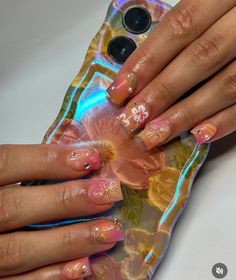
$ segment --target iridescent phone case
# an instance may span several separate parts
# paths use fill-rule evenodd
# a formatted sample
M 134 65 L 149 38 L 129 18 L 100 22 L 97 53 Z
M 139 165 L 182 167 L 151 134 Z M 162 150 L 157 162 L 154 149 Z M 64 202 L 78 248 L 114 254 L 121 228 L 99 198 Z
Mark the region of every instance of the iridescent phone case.
M 113 218 L 117 217 L 122 221 L 125 231 L 125 240 L 108 252 L 92 257 L 93 269 L 93 276 L 85 279 L 143 280 L 151 279 L 166 252 L 174 226 L 186 206 L 194 178 L 205 159 L 210 145 L 197 145 L 194 138 L 188 132 L 166 146 L 146 152 L 141 149 L 133 137 L 129 138 L 116 123 L 116 119 L 122 109 L 116 108 L 107 101 L 106 90 L 117 74 L 122 65 L 114 61 L 107 51 L 110 41 L 117 36 L 126 36 L 132 39 L 138 47 L 141 44 L 169 10 L 170 6 L 155 0 L 114 0 L 110 6 L 104 23 L 89 47 L 83 66 L 67 91 L 60 113 L 44 137 L 43 143 L 72 144 L 76 145 L 82 142 L 91 141 L 110 141 L 116 152 L 116 157 L 109 165 L 104 167 L 99 172 L 91 174 L 91 178 L 118 178 L 122 183 L 123 201 L 117 204 L 109 211 L 97 217 L 69 220 L 34 227 L 58 226 L 103 217 Z M 131 34 L 124 26 L 122 19 L 126 10 L 134 6 L 143 7 L 151 13 L 152 23 L 149 29 L 143 34 Z

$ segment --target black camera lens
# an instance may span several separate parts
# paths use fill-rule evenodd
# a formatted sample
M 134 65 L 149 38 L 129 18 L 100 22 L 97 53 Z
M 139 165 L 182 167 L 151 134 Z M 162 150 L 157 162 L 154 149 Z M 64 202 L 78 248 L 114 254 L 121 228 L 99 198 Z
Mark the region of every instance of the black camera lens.
M 132 7 L 126 11 L 123 17 L 123 24 L 127 31 L 134 34 L 140 34 L 144 33 L 151 27 L 152 19 L 150 14 L 148 10 L 142 7 Z
M 130 38 L 125 36 L 118 36 L 111 40 L 108 46 L 108 53 L 111 58 L 116 62 L 120 64 L 123 64 L 128 58 L 131 54 L 136 48 L 137 47 L 135 42 Z

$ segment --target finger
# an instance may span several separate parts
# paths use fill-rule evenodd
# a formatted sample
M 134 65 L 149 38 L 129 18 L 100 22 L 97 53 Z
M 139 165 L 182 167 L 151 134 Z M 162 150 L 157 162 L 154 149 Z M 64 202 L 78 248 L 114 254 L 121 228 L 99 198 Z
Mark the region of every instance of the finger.
M 92 273 L 90 263 L 88 257 L 84 257 L 86 258 L 83 258 L 66 263 L 52 265 L 35 270 L 28 273 L 26 273 L 19 275 L 10 277 L 2 278 L 2 280 L 34 280 L 36 279 L 41 280 L 39 279 L 46 280 L 70 280 L 79 279 L 81 280 L 88 276 L 92 275 Z
M 45 179 L 61 180 L 62 179 L 74 179 L 87 174 L 93 170 L 99 169 L 104 159 L 107 160 L 106 156 L 110 157 L 113 152 L 111 146 L 106 143 L 97 144 L 93 143 L 88 143 L 83 146 L 74 146 L 68 147 L 57 145 L 0 145 L 0 168 L 1 170 L 0 185 L 5 185 L 22 181 Z
M 1 258 L 0 267 L 0 276 L 7 276 L 21 273 L 52 264 L 64 262 L 95 254 L 109 249 L 113 247 L 115 243 L 124 239 L 124 234 L 117 220 L 113 221 L 107 220 L 100 220 L 86 223 L 82 223 L 70 226 L 63 227 L 55 229 L 45 230 L 34 232 L 20 232 L 8 234 L 4 234 L 0 236 L 0 254 Z
M 39 223 L 61 219 L 74 218 L 96 214 L 107 210 L 112 207 L 113 203 L 122 200 L 122 195 L 119 180 L 113 179 L 96 179 L 92 180 L 84 180 L 72 181 L 56 185 L 33 187 L 22 187 L 16 186 L 0 189 L 0 232 L 8 231 L 14 229 L 23 227 L 30 224 Z
M 235 58 L 236 54 L 236 50 L 235 46 L 236 42 L 236 26 L 234 23 L 236 15 L 236 6 L 208 30 L 205 34 L 186 49 L 172 62 L 161 72 L 159 76 L 150 83 L 146 88 L 133 98 L 119 118 L 121 122 L 129 132 L 132 132 L 139 128 L 144 126 L 144 124 L 153 119 L 168 108 L 187 91 L 197 84 L 206 79 Z M 126 118 L 130 120 L 128 124 Z M 143 109 L 139 109 L 141 105 Z
M 230 0 L 224 1 L 224 5 L 217 1 L 212 0 L 208 1 L 200 0 L 196 1 L 188 0 L 182 0 L 168 13 L 145 42 L 131 55 L 122 68 L 120 73 L 117 78 L 108 90 L 109 98 L 116 104 L 121 104 L 126 99 L 131 97 L 142 89 L 175 57 L 187 46 L 203 33 L 215 22 L 230 10 L 236 4 L 236 0 Z
M 150 149 L 156 146 L 166 143 L 182 133 L 191 129 L 197 124 L 220 111 L 221 111 L 236 103 L 236 61 L 234 61 L 211 80 L 190 96 L 176 104 L 157 118 L 146 125 L 145 129 L 138 135 L 148 149 Z
M 196 139 L 198 144 L 206 143 L 208 142 L 212 142 L 232 133 L 236 131 L 236 104 L 234 104 L 234 105 L 214 115 L 202 123 L 198 125 L 191 131 L 193 135 L 194 135 Z

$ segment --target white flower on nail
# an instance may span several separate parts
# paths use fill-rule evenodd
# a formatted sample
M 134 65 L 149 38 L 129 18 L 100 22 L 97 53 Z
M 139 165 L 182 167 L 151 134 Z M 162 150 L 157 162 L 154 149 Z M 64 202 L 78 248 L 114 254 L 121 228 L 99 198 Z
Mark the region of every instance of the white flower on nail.
M 137 124 L 141 124 L 149 117 L 149 113 L 146 110 L 145 106 L 143 105 L 139 105 L 131 109 L 133 115 L 133 119 L 135 120 Z
M 130 125 L 130 121 L 127 117 L 125 113 L 124 113 L 120 115 L 117 119 L 123 123 L 125 127 L 128 127 Z
M 117 182 L 112 180 L 111 182 L 110 180 L 110 188 L 113 189 L 117 187 Z

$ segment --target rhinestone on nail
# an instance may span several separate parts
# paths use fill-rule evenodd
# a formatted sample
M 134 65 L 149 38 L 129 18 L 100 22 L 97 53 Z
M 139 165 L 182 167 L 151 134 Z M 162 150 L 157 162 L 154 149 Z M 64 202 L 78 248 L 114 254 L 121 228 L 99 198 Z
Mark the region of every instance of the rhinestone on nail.
M 132 92 L 133 94 L 134 89 L 131 87 L 130 86 L 127 90 L 127 92 L 131 94 Z
M 77 158 L 77 153 L 76 152 L 72 152 L 71 157 L 72 160 L 76 160 Z
M 91 167 L 90 164 L 87 162 L 85 162 L 84 165 L 85 170 L 91 169 L 89 168 Z
M 113 220 L 113 224 L 117 227 L 118 227 L 119 231 L 120 230 L 122 229 L 122 225 L 121 220 L 117 217 L 116 216 Z
M 86 265 L 83 265 L 82 268 L 82 275 L 88 275 L 89 273 L 88 269 Z

